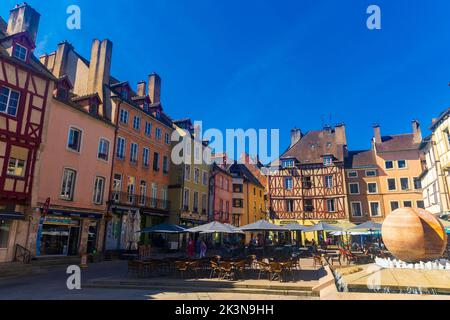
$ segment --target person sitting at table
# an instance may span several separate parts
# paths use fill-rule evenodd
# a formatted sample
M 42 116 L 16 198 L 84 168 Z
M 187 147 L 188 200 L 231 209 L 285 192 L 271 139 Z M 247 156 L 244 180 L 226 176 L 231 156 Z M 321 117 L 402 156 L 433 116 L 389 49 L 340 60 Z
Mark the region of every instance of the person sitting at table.
M 310 252 L 313 254 L 317 254 L 318 252 L 318 247 L 316 243 L 315 239 L 312 239 L 311 244 L 309 248 L 310 248 Z

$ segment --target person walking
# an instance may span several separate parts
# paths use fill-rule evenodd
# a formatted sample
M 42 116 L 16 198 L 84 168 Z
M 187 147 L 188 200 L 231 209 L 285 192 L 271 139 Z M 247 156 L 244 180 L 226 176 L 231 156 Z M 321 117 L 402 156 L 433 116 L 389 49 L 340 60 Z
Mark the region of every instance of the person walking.
M 189 239 L 188 245 L 187 247 L 188 257 L 191 258 L 194 256 L 194 243 L 192 239 Z
M 205 240 L 201 240 L 200 249 L 200 258 L 204 258 L 206 255 L 207 246 L 205 242 L 203 241 Z

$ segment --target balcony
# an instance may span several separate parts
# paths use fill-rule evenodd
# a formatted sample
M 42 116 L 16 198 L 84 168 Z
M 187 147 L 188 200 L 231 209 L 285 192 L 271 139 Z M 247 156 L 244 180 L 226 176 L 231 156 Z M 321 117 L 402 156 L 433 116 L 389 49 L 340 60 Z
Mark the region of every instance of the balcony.
M 108 203 L 109 205 L 116 204 L 125 205 L 130 206 L 139 207 L 147 209 L 156 209 L 164 211 L 168 211 L 171 203 L 167 200 L 160 199 L 148 197 L 143 196 L 134 194 L 130 194 L 126 192 L 112 192 L 111 197 Z
M 213 220 L 216 221 L 223 223 L 230 223 L 230 213 L 221 211 L 214 211 L 214 215 Z

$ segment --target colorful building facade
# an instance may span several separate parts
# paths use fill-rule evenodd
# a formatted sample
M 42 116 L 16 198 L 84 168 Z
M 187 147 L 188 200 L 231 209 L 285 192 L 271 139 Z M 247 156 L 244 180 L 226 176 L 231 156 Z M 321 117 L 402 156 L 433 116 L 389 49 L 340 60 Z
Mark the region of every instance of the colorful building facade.
M 209 180 L 209 221 L 218 221 L 224 223 L 232 223 L 232 208 L 233 194 L 232 190 L 233 182 L 233 177 L 227 169 L 225 165 L 221 165 L 214 163 L 211 168 L 211 174 Z

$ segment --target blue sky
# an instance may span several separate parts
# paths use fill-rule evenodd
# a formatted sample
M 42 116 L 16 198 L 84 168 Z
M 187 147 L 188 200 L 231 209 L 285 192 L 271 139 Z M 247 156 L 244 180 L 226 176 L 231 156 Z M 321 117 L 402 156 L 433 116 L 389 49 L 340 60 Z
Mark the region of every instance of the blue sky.
M 118 78 L 131 81 L 132 86 L 155 70 L 162 76 L 162 99 L 166 112 L 174 118 L 190 117 L 195 120 L 204 120 L 204 128 L 280 128 L 282 151 L 289 144 L 289 130 L 295 126 L 307 131 L 320 128 L 323 122 L 346 123 L 349 149 L 369 148 L 373 122 L 381 123 L 382 134 L 406 133 L 411 131 L 411 119 L 419 119 L 425 136 L 432 118 L 448 107 L 450 99 L 450 19 L 446 16 L 450 9 L 450 1 L 370 0 L 320 0 L 271 1 L 251 0 L 147 0 L 109 1 L 75 0 L 27 0 L 30 4 L 42 14 L 38 38 L 38 52 L 53 51 L 60 40 L 69 40 L 87 59 L 92 38 L 110 38 L 114 44 L 112 73 Z M 382 31 L 371 31 L 366 28 L 366 8 L 372 4 L 380 5 L 382 12 Z M 71 31 L 66 28 L 67 7 L 73 4 L 79 5 L 82 13 L 82 30 Z M 17 0 L 1 0 L 0 15 L 6 18 Z

